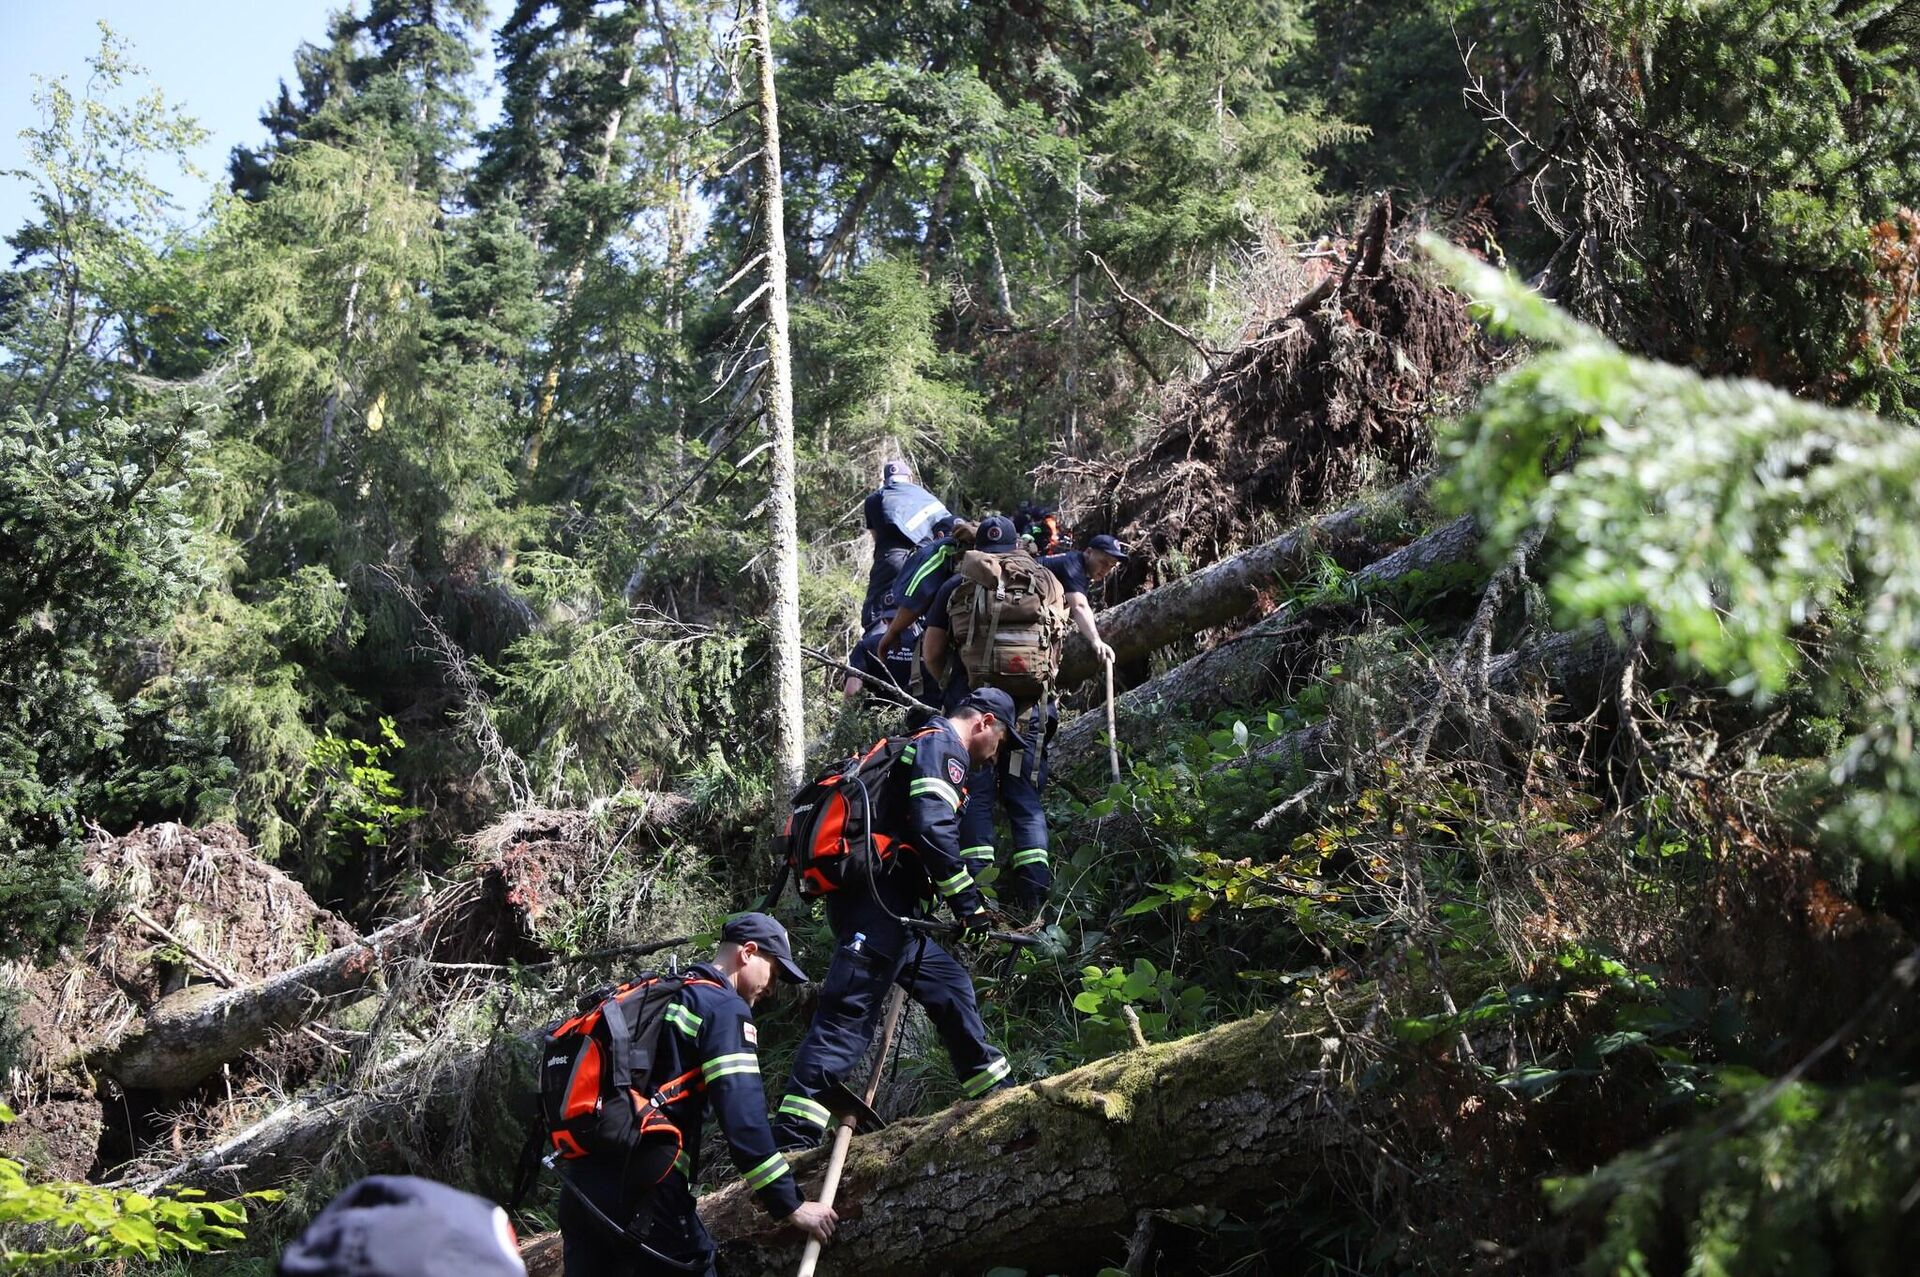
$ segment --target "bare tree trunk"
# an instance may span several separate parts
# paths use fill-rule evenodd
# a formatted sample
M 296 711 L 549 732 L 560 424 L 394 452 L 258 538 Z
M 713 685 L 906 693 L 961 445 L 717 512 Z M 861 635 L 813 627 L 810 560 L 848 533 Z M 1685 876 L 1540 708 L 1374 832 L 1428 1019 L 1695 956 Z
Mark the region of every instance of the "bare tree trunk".
M 1011 290 L 991 205 L 991 188 L 984 175 L 969 165 L 975 199 L 979 204 L 984 228 L 990 251 L 990 258 L 1001 315 L 1010 322 L 1018 322 L 1011 295 Z
M 681 72 L 675 30 L 660 0 L 651 1 L 665 62 L 663 78 L 665 99 L 675 132 L 667 157 L 668 204 L 665 216 L 666 236 L 663 284 L 666 304 L 665 325 L 677 369 L 682 353 L 680 340 L 684 326 L 687 245 L 690 237 L 691 209 L 686 184 L 687 144 L 681 131 L 685 124 L 685 107 L 679 79 Z M 674 466 L 677 471 L 684 463 L 684 435 L 686 412 L 678 379 L 667 381 L 668 408 L 674 443 Z
M 776 792 L 791 794 L 804 782 L 805 737 L 798 593 L 798 558 L 793 396 L 787 289 L 788 285 L 779 125 L 768 0 L 755 0 L 750 19 L 750 38 L 757 54 L 760 97 L 762 196 L 766 238 L 767 379 L 765 386 L 767 420 L 772 446 L 769 530 L 771 545 L 771 616 L 774 719 L 773 746 Z
M 420 942 L 424 916 L 416 916 L 388 926 L 360 943 L 347 945 L 267 980 L 227 990 L 204 984 L 190 986 L 159 1002 L 119 1040 L 90 1062 L 91 1069 L 127 1087 L 181 1094 L 217 1072 L 220 1066 L 278 1032 L 312 1022 L 366 991 L 396 951 L 412 951 Z
M 1424 477 L 1314 519 L 1288 533 L 1126 601 L 1099 614 L 1099 633 L 1114 649 L 1119 666 L 1146 657 L 1159 648 L 1236 619 L 1258 604 L 1263 594 L 1286 584 L 1285 577 L 1306 573 L 1319 553 L 1330 553 L 1337 559 L 1369 551 L 1423 505 L 1427 483 Z M 1083 638 L 1077 633 L 1069 636 L 1063 655 L 1060 684 L 1063 689 L 1100 674 L 1100 665 Z
M 1073 173 L 1074 190 L 1068 232 L 1069 251 L 1072 265 L 1067 336 L 1067 367 L 1064 380 L 1067 408 L 1064 443 L 1070 456 L 1077 444 L 1083 285 L 1081 260 L 1083 183 L 1081 165 L 1076 161 Z
M 887 140 L 873 160 L 866 175 L 831 230 L 824 245 L 809 269 L 803 292 L 810 293 L 828 276 L 838 259 L 848 252 L 860 219 L 893 168 L 901 143 L 897 136 Z
M 962 148 L 956 144 L 949 148 L 942 176 L 929 215 L 922 242 L 920 257 L 920 273 L 923 283 L 931 281 L 932 275 L 952 198 L 955 184 L 964 156 Z

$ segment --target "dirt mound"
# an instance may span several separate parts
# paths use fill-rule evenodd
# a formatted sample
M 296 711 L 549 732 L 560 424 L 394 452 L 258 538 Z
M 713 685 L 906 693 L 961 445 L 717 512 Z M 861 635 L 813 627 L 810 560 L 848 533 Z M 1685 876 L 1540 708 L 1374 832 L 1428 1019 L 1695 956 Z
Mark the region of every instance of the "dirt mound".
M 1360 236 L 1347 246 L 1318 253 L 1304 263 L 1307 294 L 1258 327 L 1242 348 L 1217 360 L 1208 375 L 1171 393 L 1158 432 L 1142 450 L 1120 461 L 1080 466 L 1060 476 L 1083 530 L 1110 530 L 1139 549 L 1107 596 L 1110 603 L 1196 569 L 1278 531 L 1300 511 L 1350 497 L 1369 483 L 1406 478 L 1431 460 L 1430 418 L 1454 404 L 1489 371 L 1493 360 L 1462 299 L 1394 256 L 1391 208 L 1383 198 Z
M 99 833 L 86 848 L 84 867 L 103 900 L 73 961 L 46 969 L 15 968 L 4 978 L 23 992 L 18 1021 L 28 1036 L 24 1075 L 8 1079 L 7 1093 L 23 1097 L 67 1090 L 56 1075 L 75 1067 L 90 1050 L 112 1039 L 133 1016 L 188 984 L 226 980 L 249 982 L 283 970 L 354 938 L 352 927 L 315 903 L 297 881 L 258 858 L 241 832 L 226 824 L 195 830 L 167 822 L 116 838 Z
M 101 1103 L 90 1098 L 82 1100 L 50 1100 L 22 1110 L 15 1121 L 0 1127 L 0 1155 L 22 1162 L 34 1178 L 78 1180 L 86 1178 L 95 1167 L 104 1121 Z

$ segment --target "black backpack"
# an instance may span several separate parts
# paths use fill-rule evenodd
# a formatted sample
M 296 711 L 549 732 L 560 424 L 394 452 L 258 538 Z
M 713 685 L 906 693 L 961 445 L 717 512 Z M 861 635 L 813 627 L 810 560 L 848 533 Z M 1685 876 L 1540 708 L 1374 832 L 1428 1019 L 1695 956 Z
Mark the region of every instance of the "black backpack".
M 817 777 L 796 794 L 778 846 L 785 874 L 792 873 L 802 899 L 814 900 L 850 885 L 861 886 L 883 871 L 894 853 L 896 840 L 881 828 L 890 823 L 885 784 L 892 767 L 924 736 L 936 728 L 926 728 L 911 736 L 883 738 L 862 754 L 851 756 Z
M 681 1132 L 662 1110 L 687 1092 L 698 1077 L 698 1068 L 664 1081 L 655 1077 L 661 1034 L 678 993 L 690 985 L 718 983 L 700 976 L 647 973 L 627 983 L 581 996 L 578 1014 L 547 1026 L 542 1033 L 538 1080 L 538 1102 L 549 1156 L 569 1160 L 595 1155 L 621 1157 L 626 1183 L 652 1186 L 667 1176 L 684 1149 Z

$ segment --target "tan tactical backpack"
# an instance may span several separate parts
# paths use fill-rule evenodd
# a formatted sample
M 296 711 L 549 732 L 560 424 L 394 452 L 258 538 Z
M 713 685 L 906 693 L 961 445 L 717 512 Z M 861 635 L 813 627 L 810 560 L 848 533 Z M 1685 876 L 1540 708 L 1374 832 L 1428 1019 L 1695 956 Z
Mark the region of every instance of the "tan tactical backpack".
M 1018 550 L 1005 553 L 970 551 L 961 557 L 955 571 L 964 583 L 956 587 L 948 602 L 951 642 L 974 687 L 996 687 L 1007 692 L 1021 708 L 1049 697 L 1058 672 L 1062 644 L 1070 624 L 1064 589 L 1052 572 L 1032 556 Z

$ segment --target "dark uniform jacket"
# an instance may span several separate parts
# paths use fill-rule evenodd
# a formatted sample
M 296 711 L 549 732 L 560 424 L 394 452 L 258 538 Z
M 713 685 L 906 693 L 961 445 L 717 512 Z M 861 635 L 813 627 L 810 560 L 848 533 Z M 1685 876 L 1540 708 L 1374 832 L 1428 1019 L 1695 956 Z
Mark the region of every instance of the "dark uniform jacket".
M 888 799 L 884 809 L 897 827 L 889 832 L 912 848 L 911 854 L 894 856 L 881 885 L 889 906 L 900 912 L 918 901 L 935 897 L 945 900 L 958 918 L 978 911 L 985 903 L 960 853 L 959 814 L 966 797 L 966 782 L 974 764 L 950 720 L 939 716 L 917 733 L 890 773 Z
M 710 1109 L 719 1121 L 735 1167 L 763 1207 L 775 1218 L 786 1218 L 801 1204 L 802 1196 L 784 1157 L 776 1151 L 757 1056 L 757 1033 L 748 1004 L 712 965 L 701 963 L 686 973 L 702 983 L 690 983 L 667 1009 L 653 1081 L 664 1102 L 663 1111 L 682 1132 L 684 1150 L 674 1168 L 691 1181 L 697 1174 L 705 1112 Z
M 863 505 L 864 525 L 875 537 L 877 554 L 894 549 L 910 551 L 931 537 L 934 525 L 950 513 L 943 503 L 925 488 L 908 481 L 892 480 L 868 495 Z
M 1084 552 L 1076 550 L 1043 557 L 1039 561 L 1051 571 L 1066 592 L 1088 595 L 1091 587 L 1090 576 L 1085 563 Z
M 907 608 L 924 617 L 928 611 L 936 592 L 953 574 L 964 551 L 953 536 L 945 536 L 921 545 L 908 559 L 892 583 L 889 592 L 889 606 Z

